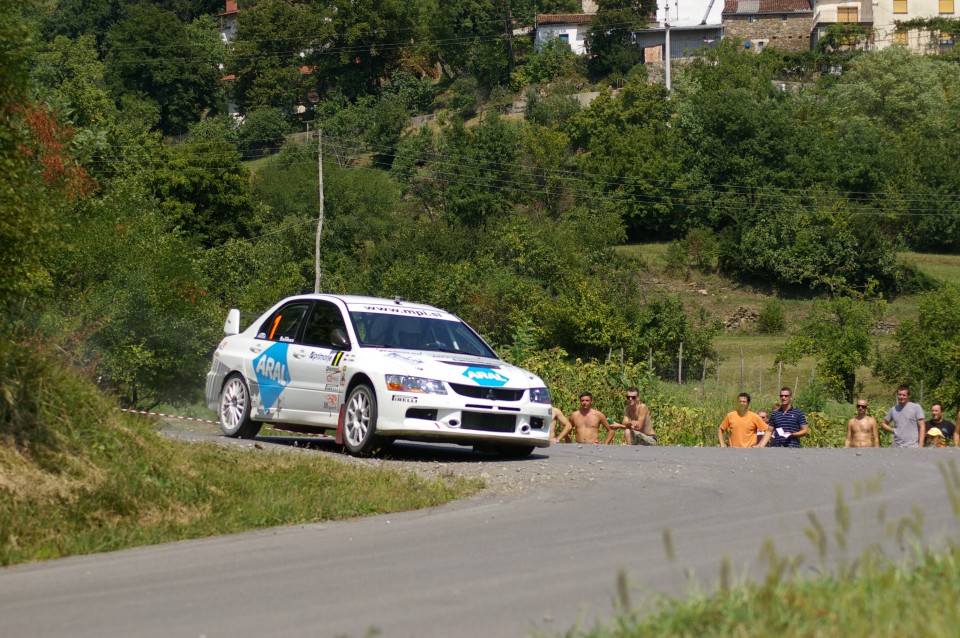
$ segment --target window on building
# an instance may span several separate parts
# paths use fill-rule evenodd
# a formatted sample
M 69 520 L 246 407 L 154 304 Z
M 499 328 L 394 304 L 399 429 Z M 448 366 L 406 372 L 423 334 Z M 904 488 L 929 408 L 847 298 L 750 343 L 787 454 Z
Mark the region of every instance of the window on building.
M 568 44 L 569 44 L 569 34 L 563 33 L 565 34 L 561 34 L 558 36 L 559 40 Z
M 893 0 L 893 14 L 904 14 L 908 12 L 908 0 Z
M 858 7 L 838 7 L 837 12 L 837 22 L 846 23 L 856 23 L 859 21 L 858 14 Z
M 954 14 L 954 0 L 939 0 L 939 14 Z
M 898 45 L 902 45 L 906 46 L 908 43 L 908 35 L 906 31 L 898 31 L 894 33 L 893 43 Z

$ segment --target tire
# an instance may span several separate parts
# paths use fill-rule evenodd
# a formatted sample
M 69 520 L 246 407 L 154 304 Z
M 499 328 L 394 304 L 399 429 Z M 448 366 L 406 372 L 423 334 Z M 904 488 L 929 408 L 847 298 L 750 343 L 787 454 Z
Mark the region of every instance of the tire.
M 513 459 L 520 459 L 528 457 L 532 453 L 536 446 L 520 445 L 499 445 L 494 448 L 496 453 L 502 458 Z
M 378 411 L 376 397 L 372 388 L 365 384 L 360 384 L 353 389 L 348 396 L 344 413 L 343 434 L 344 445 L 350 454 L 360 456 L 370 454 L 380 447 L 381 443 L 380 439 L 376 434 L 376 427 Z
M 250 439 L 256 437 L 260 430 L 262 424 L 251 419 L 250 414 L 251 407 L 249 390 L 243 378 L 237 374 L 233 374 L 226 379 L 220 394 L 218 414 L 220 426 L 225 435 L 232 438 Z

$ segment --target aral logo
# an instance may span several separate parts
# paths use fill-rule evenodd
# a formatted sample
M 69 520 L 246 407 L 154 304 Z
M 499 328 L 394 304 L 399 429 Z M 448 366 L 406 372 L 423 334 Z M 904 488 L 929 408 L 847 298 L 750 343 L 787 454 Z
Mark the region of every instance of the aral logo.
M 262 409 L 265 412 L 273 406 L 286 386 L 290 384 L 290 377 L 287 362 L 288 343 L 276 343 L 253 360 L 255 374 L 260 390 Z
M 469 367 L 464 371 L 463 375 L 482 386 L 495 387 L 499 387 L 504 385 L 510 380 L 493 370 L 488 368 Z

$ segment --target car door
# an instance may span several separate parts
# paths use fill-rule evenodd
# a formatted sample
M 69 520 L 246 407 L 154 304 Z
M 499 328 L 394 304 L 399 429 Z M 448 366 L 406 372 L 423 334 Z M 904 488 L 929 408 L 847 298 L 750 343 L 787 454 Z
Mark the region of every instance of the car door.
M 342 360 L 344 352 L 334 345 L 333 332 L 340 329 L 346 335 L 346 328 L 342 312 L 338 306 L 331 302 L 318 300 L 314 305 L 305 323 L 304 329 L 296 344 L 290 347 L 290 370 L 294 388 L 288 408 L 298 410 L 298 417 L 306 423 L 335 426 L 342 398 L 344 366 Z
M 292 371 L 290 365 L 290 348 L 294 345 L 312 306 L 311 301 L 296 301 L 287 304 L 276 310 L 260 327 L 249 347 L 250 352 L 246 374 L 253 394 L 253 406 L 257 418 L 273 418 L 280 419 L 292 400 Z

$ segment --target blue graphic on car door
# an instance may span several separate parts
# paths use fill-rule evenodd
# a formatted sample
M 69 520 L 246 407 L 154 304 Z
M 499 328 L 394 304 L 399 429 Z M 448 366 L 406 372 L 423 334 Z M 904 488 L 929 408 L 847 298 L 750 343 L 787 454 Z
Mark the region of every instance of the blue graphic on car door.
M 464 376 L 474 381 L 479 385 L 487 387 L 500 387 L 506 384 L 510 379 L 489 368 L 471 367 L 466 369 L 463 373 Z
M 254 371 L 260 390 L 262 411 L 266 412 L 271 409 L 278 400 L 280 395 L 289 384 L 291 380 L 287 360 L 288 349 L 289 343 L 276 343 L 253 359 Z

